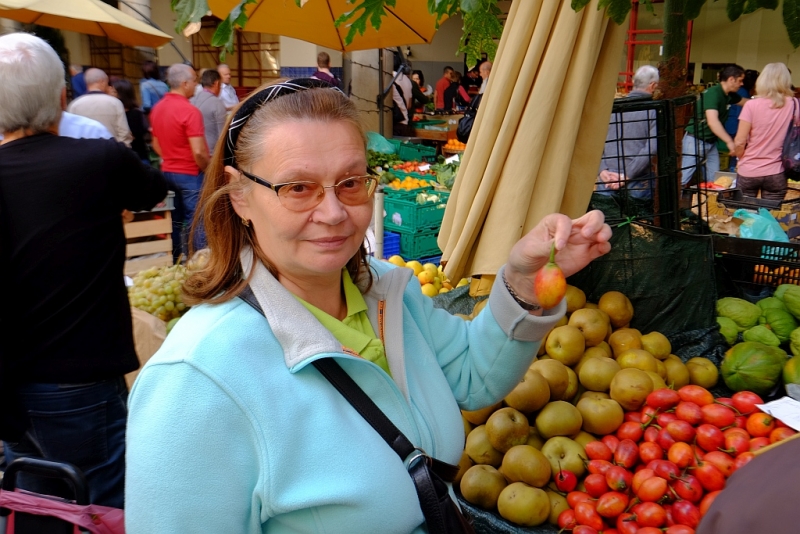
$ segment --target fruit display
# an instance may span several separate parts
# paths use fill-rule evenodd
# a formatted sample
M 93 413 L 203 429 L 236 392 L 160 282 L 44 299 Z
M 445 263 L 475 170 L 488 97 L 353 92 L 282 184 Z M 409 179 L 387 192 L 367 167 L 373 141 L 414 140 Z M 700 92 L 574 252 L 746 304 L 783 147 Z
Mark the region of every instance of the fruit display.
M 422 175 L 435 175 L 435 172 L 431 168 L 431 164 L 417 161 L 407 161 L 403 162 L 396 162 L 389 167 L 393 170 L 409 173 L 414 173 Z
M 672 353 L 670 341 L 660 332 L 642 333 L 629 326 L 635 312 L 629 299 L 621 292 L 609 291 L 595 303 L 587 303 L 584 292 L 567 284 L 565 295 L 568 315 L 543 339 L 537 360 L 533 362 L 520 383 L 498 405 L 472 412 L 462 412 L 467 438 L 458 482 L 463 499 L 521 526 L 532 527 L 547 522 L 569 530 L 579 525 L 601 531 L 633 532 L 646 525 L 665 529 L 674 523 L 694 528 L 713 497 L 700 505 L 706 494 L 723 489 L 726 476 L 752 456 L 737 457 L 750 450 L 750 437 L 725 443 L 724 426 L 745 426 L 753 404 L 762 402 L 754 392 L 740 394 L 735 401 L 750 400 L 750 405 L 722 406 L 707 389 L 716 386 L 720 372 L 710 359 L 698 357 L 684 362 Z M 710 467 L 714 459 L 729 463 L 721 481 Z M 787 428 L 774 436 L 776 441 L 792 431 Z
M 184 314 L 188 309 L 182 298 L 182 286 L 190 272 L 204 267 L 208 260 L 208 249 L 198 251 L 184 266 L 180 261 L 174 265 L 161 267 L 152 267 L 137 274 L 133 279 L 133 285 L 128 288 L 128 295 L 130 305 L 153 315 L 164 321 L 169 322 L 169 330 L 175 324 L 175 320 Z
M 395 153 L 387 154 L 371 150 L 367 150 L 367 165 L 371 168 L 377 168 L 386 169 L 391 167 L 396 164 L 402 163 L 402 161 Z
M 447 151 L 462 151 L 466 149 L 466 144 L 459 141 L 455 138 L 450 138 L 447 142 L 442 148 Z
M 418 261 L 414 260 L 406 262 L 400 255 L 394 255 L 387 259 L 388 262 L 398 266 L 412 269 L 421 286 L 422 292 L 426 296 L 431 297 L 448 292 L 456 287 L 460 287 L 469 284 L 468 279 L 462 279 L 454 286 L 450 280 L 446 277 L 441 266 L 430 263 L 422 264 Z
M 555 262 L 555 244 L 552 243 L 550 257 L 548 263 L 537 272 L 534 282 L 534 290 L 539 303 L 543 309 L 551 309 L 560 303 L 566 292 L 566 280 L 561 270 Z
M 387 187 L 397 190 L 412 190 L 430 186 L 430 182 L 426 180 L 417 178 L 411 176 L 407 176 L 402 180 L 396 177 L 386 184 Z

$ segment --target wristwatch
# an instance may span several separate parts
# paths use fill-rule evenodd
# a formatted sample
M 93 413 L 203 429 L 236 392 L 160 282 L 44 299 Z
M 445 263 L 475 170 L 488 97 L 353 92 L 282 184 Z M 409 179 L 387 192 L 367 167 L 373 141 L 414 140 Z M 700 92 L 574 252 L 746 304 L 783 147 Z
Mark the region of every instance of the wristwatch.
M 527 311 L 536 311 L 541 309 L 541 306 L 527 301 L 518 296 L 516 293 L 506 280 L 505 275 L 503 275 L 503 281 L 505 286 L 509 293 L 519 306 L 523 309 Z

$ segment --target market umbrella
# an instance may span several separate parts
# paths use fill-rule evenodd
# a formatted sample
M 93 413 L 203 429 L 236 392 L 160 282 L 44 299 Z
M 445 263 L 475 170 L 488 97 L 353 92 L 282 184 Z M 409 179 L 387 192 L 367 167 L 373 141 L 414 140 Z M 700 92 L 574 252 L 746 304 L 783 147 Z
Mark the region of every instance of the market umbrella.
M 104 36 L 123 45 L 132 46 L 160 47 L 172 40 L 170 36 L 155 28 L 99 0 L 0 0 L 0 17 L 28 24 L 36 24 L 91 35 Z
M 489 290 L 491 280 L 505 261 L 514 243 L 549 213 L 560 212 L 574 218 L 585 213 L 595 182 L 611 110 L 626 27 L 610 21 L 594 0 L 577 14 L 568 1 L 526 0 L 512 2 L 488 85 L 447 207 L 438 241 L 446 262 L 445 272 L 453 280 L 472 275 L 484 275 L 480 287 L 472 287 L 473 296 Z
M 339 16 L 353 9 L 353 4 L 345 0 L 308 0 L 303 7 L 298 7 L 294 0 L 258 0 L 253 4 L 247 5 L 245 9 L 249 17 L 246 27 L 246 31 L 274 34 L 298 39 L 343 52 L 348 51 L 375 49 L 406 45 L 430 43 L 436 31 L 436 16 L 429 13 L 427 0 L 402 0 L 394 7 L 385 7 L 387 16 L 382 19 L 380 30 L 375 30 L 369 23 L 363 36 L 357 33 L 350 45 L 343 44 L 349 28 L 346 24 L 338 28 L 333 24 Z M 224 19 L 241 0 L 209 0 L 208 5 L 214 15 Z

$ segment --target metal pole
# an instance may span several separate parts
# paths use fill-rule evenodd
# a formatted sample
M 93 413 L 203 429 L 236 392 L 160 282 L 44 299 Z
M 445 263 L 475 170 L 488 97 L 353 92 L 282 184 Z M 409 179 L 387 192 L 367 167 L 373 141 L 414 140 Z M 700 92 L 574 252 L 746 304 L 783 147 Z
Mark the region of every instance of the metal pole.
M 375 192 L 374 211 L 374 222 L 375 244 L 374 257 L 377 259 L 384 259 L 384 193 L 382 187 Z
M 384 121 L 383 103 L 384 93 L 383 68 L 384 68 L 383 53 L 383 49 L 378 49 L 379 56 L 378 60 L 379 80 L 379 89 L 377 98 L 377 102 L 379 117 L 379 132 L 383 137 L 385 128 Z

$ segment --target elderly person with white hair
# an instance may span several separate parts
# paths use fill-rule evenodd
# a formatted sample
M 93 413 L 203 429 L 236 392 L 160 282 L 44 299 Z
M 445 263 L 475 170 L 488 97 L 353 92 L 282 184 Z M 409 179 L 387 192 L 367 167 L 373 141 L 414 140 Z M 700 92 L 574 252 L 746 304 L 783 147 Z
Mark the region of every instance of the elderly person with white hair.
M 203 181 L 203 174 L 210 160 L 209 152 L 206 140 L 203 116 L 199 109 L 192 105 L 189 99 L 193 97 L 196 85 L 196 75 L 192 67 L 184 64 L 174 64 L 168 69 L 167 80 L 170 90 L 154 107 L 150 115 L 153 138 L 153 148 L 162 158 L 161 168 L 170 187 L 175 193 L 175 210 L 173 214 L 173 254 L 176 258 L 182 253 L 188 253 L 188 247 L 184 237 L 193 219 Z M 201 236 L 196 244 L 201 249 L 204 244 Z
M 656 114 L 655 110 L 612 113 L 607 133 L 605 146 L 599 170 L 597 192 L 609 195 L 621 189 L 627 191 L 630 196 L 640 199 L 652 199 L 653 180 L 654 176 L 651 169 L 652 159 L 656 154 Z M 659 81 L 659 72 L 654 66 L 646 65 L 639 68 L 633 78 L 633 89 L 628 95 L 627 99 L 651 99 Z
M 2 243 L 0 254 L 6 296 L 13 305 L 0 309 L 0 433 L 8 463 L 18 458 L 33 457 L 74 464 L 87 476 L 91 503 L 123 507 L 123 497 L 127 390 L 124 375 L 140 366 L 133 343 L 131 315 L 123 279 L 126 242 L 120 213 L 124 210 L 149 210 L 166 196 L 166 184 L 158 171 L 142 164 L 136 155 L 122 144 L 106 139 L 76 139 L 57 135 L 66 95 L 64 67 L 55 51 L 42 39 L 22 32 L 0 36 L 0 79 L 4 80 L 0 100 L 0 183 Z M 50 492 L 41 480 L 18 479 L 21 487 L 32 491 Z
M 84 72 L 84 78 L 88 92 L 71 102 L 67 109 L 68 112 L 95 120 L 104 125 L 112 134 L 116 140 L 130 147 L 133 140 L 133 136 L 127 122 L 125 110 L 119 99 L 108 94 L 109 79 L 106 73 L 99 69 L 91 68 Z

